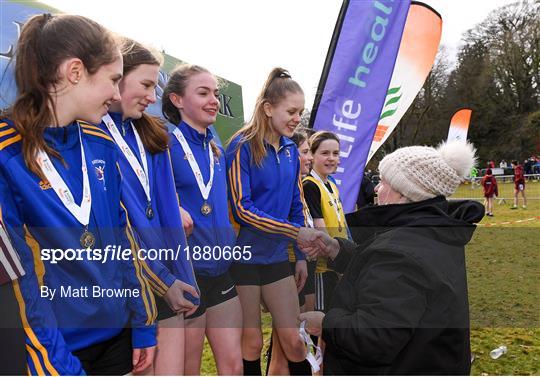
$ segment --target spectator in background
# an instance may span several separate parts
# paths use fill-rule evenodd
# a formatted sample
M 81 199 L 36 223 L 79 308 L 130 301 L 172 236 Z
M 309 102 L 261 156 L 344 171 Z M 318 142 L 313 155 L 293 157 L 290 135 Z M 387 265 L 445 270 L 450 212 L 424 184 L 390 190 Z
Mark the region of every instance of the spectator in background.
M 512 166 L 514 170 L 514 183 L 515 187 L 514 192 L 514 203 L 511 209 L 518 209 L 518 194 L 521 192 L 523 199 L 523 209 L 527 208 L 526 204 L 525 183 L 524 171 L 523 167 L 516 160 L 512 160 Z
M 498 189 L 497 182 L 496 178 L 492 174 L 492 170 L 488 168 L 484 177 L 482 178 L 481 183 L 484 192 L 484 196 L 486 200 L 485 207 L 486 205 L 487 216 L 493 217 L 493 205 L 494 199 L 498 194 Z
M 535 161 L 533 157 L 528 158 L 530 159 L 525 160 L 524 166 L 525 174 L 533 174 L 533 168 Z
M 491 169 L 495 168 L 495 162 L 493 160 L 489 160 L 487 164 L 487 168 L 491 168 Z
M 372 181 L 370 177 L 370 171 L 366 171 L 368 172 L 364 172 L 363 178 L 361 184 L 356 203 L 358 209 L 359 209 L 367 205 L 373 205 L 374 203 L 375 189 L 374 191 L 375 186 Z
M 472 191 L 474 189 L 475 185 L 477 185 L 478 170 L 477 168 L 473 166 L 470 171 L 470 175 L 471 189 Z
M 540 158 L 536 157 L 531 157 L 532 160 L 533 158 L 533 174 L 540 174 Z
M 506 161 L 504 159 L 502 160 L 501 161 L 499 167 L 502 169 L 508 168 L 506 167 L 508 166 Z

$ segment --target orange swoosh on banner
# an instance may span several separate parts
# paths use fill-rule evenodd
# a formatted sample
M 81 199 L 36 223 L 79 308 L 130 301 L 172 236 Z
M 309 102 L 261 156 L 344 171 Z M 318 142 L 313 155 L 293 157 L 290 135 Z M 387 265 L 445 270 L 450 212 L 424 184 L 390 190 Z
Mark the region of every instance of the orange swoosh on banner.
M 434 16 L 433 12 L 429 9 L 423 6 L 417 6 L 411 5 L 403 34 L 399 52 L 405 59 L 415 63 L 410 65 L 410 69 L 422 77 L 425 73 L 430 71 L 438 48 L 442 30 L 442 19 Z M 439 23 L 441 26 L 433 27 L 434 23 Z
M 460 128 L 466 130 L 468 129 L 472 112 L 472 110 L 470 109 L 461 109 L 456 112 L 451 119 L 450 128 Z

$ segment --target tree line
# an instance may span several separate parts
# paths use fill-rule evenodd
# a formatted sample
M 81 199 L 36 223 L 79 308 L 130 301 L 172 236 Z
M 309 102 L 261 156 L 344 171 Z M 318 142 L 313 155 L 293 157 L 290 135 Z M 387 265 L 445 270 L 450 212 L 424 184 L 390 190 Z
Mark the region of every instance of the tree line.
M 489 159 L 522 160 L 540 151 L 540 1 L 526 0 L 496 9 L 481 23 L 464 33 L 456 61 L 452 64 L 444 47 L 440 48 L 434 66 L 421 90 L 392 135 L 373 158 L 370 167 L 374 167 L 383 156 L 402 146 L 415 145 L 435 145 L 446 139 L 451 117 L 460 108 L 472 108 L 472 115 L 468 138 L 477 148 L 481 166 Z

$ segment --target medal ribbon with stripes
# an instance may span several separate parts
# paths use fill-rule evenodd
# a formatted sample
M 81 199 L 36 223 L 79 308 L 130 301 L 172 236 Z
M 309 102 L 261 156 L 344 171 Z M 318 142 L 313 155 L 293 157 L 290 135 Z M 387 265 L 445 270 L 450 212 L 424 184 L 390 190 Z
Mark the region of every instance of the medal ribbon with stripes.
M 204 201 L 203 207 L 201 209 L 204 215 L 209 213 L 204 213 L 205 207 L 210 208 L 207 202 L 213 183 L 214 171 L 214 155 L 211 148 L 209 146 L 208 151 L 210 163 L 210 177 L 208 182 L 205 186 L 203 179 L 201 171 L 199 166 L 188 143 L 180 129 L 178 127 L 174 127 L 173 133 L 180 144 L 183 150 L 186 154 L 190 167 L 196 179 L 197 184 Z
M 151 218 L 149 211 L 151 211 L 151 202 L 148 163 L 147 162 L 146 153 L 144 146 L 136 129 L 130 121 L 130 123 L 136 139 L 137 147 L 141 157 L 142 167 L 141 165 L 129 146 L 119 131 L 115 123 L 109 114 L 106 114 L 102 119 L 107 127 L 111 135 L 119 147 L 121 151 L 126 158 L 130 166 L 136 175 L 145 193 L 147 201 L 147 217 Z

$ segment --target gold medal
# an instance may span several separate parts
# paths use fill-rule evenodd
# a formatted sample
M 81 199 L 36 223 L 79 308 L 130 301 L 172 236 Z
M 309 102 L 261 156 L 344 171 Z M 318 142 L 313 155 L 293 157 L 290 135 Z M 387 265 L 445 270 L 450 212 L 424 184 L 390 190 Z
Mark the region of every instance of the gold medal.
M 82 247 L 86 249 L 90 249 L 94 246 L 95 242 L 95 236 L 91 232 L 86 229 L 85 229 L 80 238 L 80 243 Z
M 146 210 L 146 217 L 149 219 L 153 219 L 154 215 L 154 212 L 151 206 L 151 202 L 150 204 L 149 202 Z
M 212 211 L 212 207 L 205 201 L 202 206 L 201 209 L 201 213 L 206 216 L 210 214 Z

